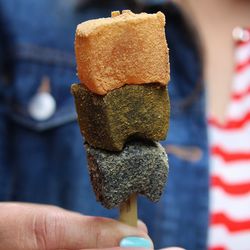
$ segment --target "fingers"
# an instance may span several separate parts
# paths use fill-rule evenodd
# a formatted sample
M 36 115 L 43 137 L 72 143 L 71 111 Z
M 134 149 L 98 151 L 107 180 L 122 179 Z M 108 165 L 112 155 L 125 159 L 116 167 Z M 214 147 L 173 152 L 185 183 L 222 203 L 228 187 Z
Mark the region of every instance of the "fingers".
M 115 247 L 113 248 L 107 248 L 101 250 L 128 250 L 128 248 Z M 141 248 L 129 248 L 129 250 L 150 250 L 147 248 L 143 248 L 139 247 Z M 78 249 L 81 250 L 99 250 L 97 249 Z M 98 249 L 100 250 L 100 248 Z
M 0 250 L 16 249 L 17 250 L 23 249 L 27 250 L 56 249 L 84 249 L 111 248 L 119 246 L 119 242 L 126 236 L 137 236 L 149 239 L 145 231 L 145 227 L 141 222 L 139 228 L 130 227 L 114 220 L 105 218 L 84 216 L 77 213 L 70 212 L 56 207 L 48 206 L 42 206 L 27 204 L 20 204 L 2 203 L 0 206 Z
M 185 250 L 185 249 L 177 247 L 171 247 L 169 248 L 163 248 L 158 250 Z
M 147 234 L 148 234 L 148 230 L 146 225 L 143 221 L 139 220 L 138 221 L 138 227 L 137 225 L 138 229 L 139 229 L 143 231 Z
M 85 234 L 85 240 L 83 244 L 85 248 L 106 248 L 110 247 L 119 246 L 119 241 L 126 236 L 137 236 L 149 239 L 145 231 L 139 230 L 136 228 L 130 227 L 122 223 L 110 219 L 98 217 L 85 217 L 84 222 L 86 229 L 84 235 L 80 236 L 82 240 Z M 86 236 L 87 233 L 87 238 Z

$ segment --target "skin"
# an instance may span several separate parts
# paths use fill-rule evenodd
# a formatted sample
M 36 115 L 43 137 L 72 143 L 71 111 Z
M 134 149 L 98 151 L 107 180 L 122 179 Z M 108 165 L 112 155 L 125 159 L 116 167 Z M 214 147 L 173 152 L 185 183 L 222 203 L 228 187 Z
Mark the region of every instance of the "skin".
M 17 203 L 0 203 L 0 250 L 69 250 L 92 249 L 109 249 L 120 250 L 119 243 L 122 238 L 128 236 L 139 236 L 149 239 L 146 225 L 142 222 L 138 221 L 138 228 L 133 228 L 114 220 L 106 218 L 86 216 L 73 212 L 67 211 L 58 207 L 51 206 Z M 164 250 L 180 250 L 180 248 L 167 248 Z M 137 249 L 142 250 L 143 248 Z
M 203 49 L 204 65 L 204 74 L 206 82 L 207 103 L 208 113 L 222 122 L 224 121 L 230 99 L 234 69 L 234 42 L 232 36 L 232 31 L 236 26 L 249 27 L 250 23 L 250 17 L 249 13 L 250 5 L 250 0 L 208 0 L 173 0 L 178 4 L 193 23 L 198 31 L 201 41 Z

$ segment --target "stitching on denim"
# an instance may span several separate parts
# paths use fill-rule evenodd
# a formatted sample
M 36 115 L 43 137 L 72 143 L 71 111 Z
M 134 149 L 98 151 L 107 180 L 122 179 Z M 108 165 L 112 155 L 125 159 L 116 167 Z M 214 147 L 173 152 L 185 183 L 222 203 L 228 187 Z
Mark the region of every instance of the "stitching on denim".
M 68 115 L 64 116 L 56 117 L 53 118 L 48 121 L 42 122 L 37 122 L 31 119 L 26 118 L 28 117 L 23 117 L 16 114 L 14 114 L 10 116 L 12 120 L 19 123 L 24 126 L 33 130 L 40 132 L 60 126 L 70 122 L 76 121 L 77 118 L 76 115 Z
M 53 64 L 57 64 L 75 68 L 76 66 L 75 58 L 73 53 L 67 52 L 52 48 L 37 46 L 39 45 L 27 44 L 22 43 L 15 46 L 16 48 L 14 52 L 14 57 L 16 57 L 16 59 L 22 59 L 40 62 L 41 63 Z

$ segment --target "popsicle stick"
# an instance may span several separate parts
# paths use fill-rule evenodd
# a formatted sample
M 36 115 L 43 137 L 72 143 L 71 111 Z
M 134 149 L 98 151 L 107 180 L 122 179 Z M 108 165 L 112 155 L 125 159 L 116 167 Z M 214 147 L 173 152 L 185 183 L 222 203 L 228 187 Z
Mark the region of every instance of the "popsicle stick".
M 120 216 L 119 220 L 124 223 L 131 226 L 137 227 L 137 222 L 138 218 L 137 211 L 137 202 L 136 195 L 135 193 L 130 196 L 130 197 L 127 201 L 121 204 L 120 209 Z

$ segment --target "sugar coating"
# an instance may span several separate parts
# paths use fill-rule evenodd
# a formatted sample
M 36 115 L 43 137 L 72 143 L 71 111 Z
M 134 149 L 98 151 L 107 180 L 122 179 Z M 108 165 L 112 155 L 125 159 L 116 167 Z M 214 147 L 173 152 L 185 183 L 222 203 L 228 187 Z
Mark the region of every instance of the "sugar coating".
M 127 10 L 121 13 L 117 12 L 113 12 L 112 17 L 86 21 L 78 25 L 76 30 L 75 47 L 78 75 L 81 83 L 87 86 L 88 89 L 97 94 L 103 95 L 112 90 L 120 87 L 126 84 L 141 84 L 157 82 L 165 86 L 168 82 L 170 77 L 169 72 L 169 60 L 168 49 L 165 36 L 165 17 L 163 13 L 149 14 L 143 13 L 139 14 L 135 14 Z
M 167 156 L 163 147 L 158 142 L 135 141 L 127 143 L 122 152 L 112 152 L 94 148 L 85 143 L 88 159 L 88 164 L 92 185 L 97 199 L 105 208 L 113 208 L 118 206 L 123 202 L 127 200 L 132 193 L 142 194 L 154 202 L 157 202 L 160 198 L 167 180 L 169 168 Z
M 91 146 L 112 151 L 121 151 L 126 141 L 131 138 L 143 138 L 155 141 L 164 140 L 168 130 L 170 109 L 170 105 L 167 88 L 153 82 L 152 84 L 134 85 L 126 85 L 118 89 L 112 91 L 103 96 L 95 94 L 80 84 L 73 84 L 71 90 L 74 96 L 77 113 L 81 132 L 85 139 Z

